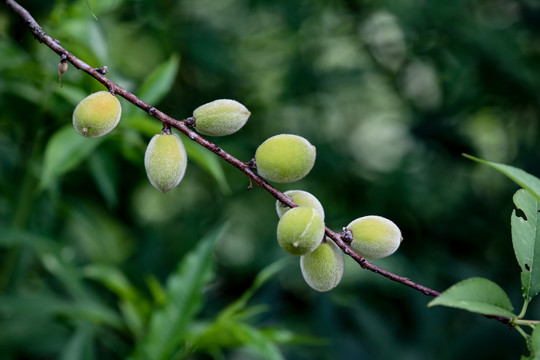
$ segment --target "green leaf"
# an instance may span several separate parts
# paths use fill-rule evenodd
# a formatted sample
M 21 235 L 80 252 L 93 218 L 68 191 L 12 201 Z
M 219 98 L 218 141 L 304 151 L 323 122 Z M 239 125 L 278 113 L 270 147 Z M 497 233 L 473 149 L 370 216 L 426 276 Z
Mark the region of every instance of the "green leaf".
M 527 191 L 520 189 L 514 195 L 513 200 L 517 208 L 521 210 L 526 218 L 520 217 L 515 209 L 512 213 L 511 219 L 512 233 L 512 238 L 515 254 L 521 269 L 521 274 L 522 290 L 524 299 L 528 301 L 538 294 L 540 290 L 540 205 L 536 199 Z
M 87 324 L 81 324 L 64 347 L 62 352 L 60 356 L 60 360 L 69 360 L 76 359 L 87 360 L 91 360 L 95 359 L 95 355 L 93 349 L 93 334 L 92 327 Z
M 220 159 L 207 149 L 202 147 L 183 136 L 181 136 L 186 149 L 189 159 L 197 163 L 200 167 L 211 175 L 216 181 L 221 191 L 226 194 L 230 193 L 230 189 L 225 176 Z
M 84 276 L 100 283 L 116 294 L 119 298 L 127 300 L 134 300 L 142 297 L 121 271 L 117 267 L 101 264 L 93 264 L 85 267 L 83 271 Z
M 530 344 L 529 342 L 531 354 L 529 358 L 527 359 L 534 360 L 540 360 L 540 326 L 537 325 L 533 331 L 531 335 Z
M 45 149 L 43 170 L 41 175 L 40 190 L 48 189 L 56 179 L 75 167 L 89 156 L 96 147 L 103 141 L 103 137 L 91 139 L 85 138 L 78 134 L 71 125 L 66 125 L 53 134 L 47 144 Z
M 155 310 L 150 321 L 148 333 L 138 344 L 133 359 L 151 359 L 160 360 L 169 359 L 176 350 L 178 346 L 184 342 L 184 337 L 188 326 L 201 306 L 203 289 L 213 277 L 212 260 L 211 256 L 214 244 L 224 230 L 222 226 L 200 242 L 196 249 L 187 255 L 182 261 L 175 272 L 169 276 L 166 287 L 167 299 L 163 306 Z
M 159 306 L 161 306 L 165 303 L 167 299 L 167 295 L 165 290 L 164 288 L 156 277 L 152 275 L 149 275 L 145 277 L 145 281 L 149 289 L 155 304 Z
M 540 179 L 518 168 L 507 165 L 501 164 L 488 161 L 477 158 L 470 155 L 465 154 L 463 155 L 467 158 L 489 166 L 497 170 L 505 175 L 511 179 L 516 183 L 528 191 L 540 202 Z
M 265 359 L 274 360 L 280 360 L 284 359 L 278 347 L 273 343 L 271 339 L 258 329 L 246 324 L 238 323 L 231 323 L 228 327 L 229 332 L 243 344 L 254 350 Z
M 80 300 L 73 304 L 64 306 L 58 310 L 57 315 L 61 317 L 65 317 L 72 320 L 79 320 L 86 323 L 97 324 L 95 325 L 106 326 L 121 331 L 125 331 L 125 325 L 116 311 L 98 302 L 90 300 Z
M 150 311 L 150 305 L 146 298 L 132 285 L 124 274 L 116 267 L 106 265 L 95 264 L 84 267 L 83 274 L 87 277 L 102 284 L 114 293 L 119 297 L 119 307 L 125 323 L 132 333 L 139 339 L 144 332 L 144 323 Z
M 509 317 L 514 317 L 512 304 L 503 289 L 493 282 L 487 279 L 481 278 L 470 278 L 454 285 L 439 295 L 428 304 L 429 307 L 439 305 L 457 308 L 486 315 L 495 315 Z
M 141 86 L 138 92 L 138 97 L 149 104 L 156 106 L 167 94 L 173 85 L 178 71 L 180 59 L 178 55 L 174 54 L 166 61 L 157 67 L 154 71 L 150 73 Z
M 289 262 L 289 258 L 284 258 L 280 260 L 273 263 L 262 270 L 256 277 L 251 287 L 242 294 L 242 296 L 228 306 L 222 311 L 218 317 L 220 319 L 222 319 L 235 316 L 237 314 L 241 311 L 245 309 L 248 301 L 258 289 L 285 267 Z
M 96 151 L 90 156 L 88 164 L 93 178 L 99 190 L 106 201 L 109 207 L 114 207 L 118 204 L 117 187 L 117 167 L 115 163 L 115 159 L 111 157 L 106 153 L 101 151 Z

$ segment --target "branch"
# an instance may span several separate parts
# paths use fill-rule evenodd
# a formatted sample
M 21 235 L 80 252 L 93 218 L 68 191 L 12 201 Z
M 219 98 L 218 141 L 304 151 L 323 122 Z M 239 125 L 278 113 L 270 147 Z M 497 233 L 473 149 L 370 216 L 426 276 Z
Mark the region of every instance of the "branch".
M 95 69 L 60 46 L 59 41 L 50 37 L 45 32 L 26 9 L 13 0 L 3 0 L 11 9 L 23 19 L 36 39 L 50 48 L 60 56 L 70 62 L 77 68 L 87 73 L 108 88 L 111 93 L 117 94 L 162 122 L 165 126 L 174 127 L 194 141 L 208 149 L 246 174 L 251 181 L 264 189 L 278 200 L 290 207 L 297 206 L 291 199 L 269 184 L 255 173 L 252 162 L 243 162 L 229 154 L 213 143 L 202 137 L 188 127 L 193 121 L 193 117 L 180 121 L 173 118 L 141 100 L 133 94 L 118 85 L 104 76 L 103 66 Z M 347 255 L 354 259 L 362 268 L 412 288 L 426 295 L 436 297 L 441 293 L 416 283 L 405 277 L 399 276 L 378 267 L 353 251 L 344 240 L 344 234 L 339 234 L 326 227 L 325 232 L 343 251 Z M 488 316 L 506 324 L 510 323 L 510 318 L 495 316 Z

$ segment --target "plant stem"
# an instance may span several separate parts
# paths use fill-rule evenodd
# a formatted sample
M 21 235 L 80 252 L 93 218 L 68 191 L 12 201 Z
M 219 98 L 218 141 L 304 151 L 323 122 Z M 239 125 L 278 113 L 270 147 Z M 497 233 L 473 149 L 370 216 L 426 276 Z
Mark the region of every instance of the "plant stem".
M 522 319 L 525 316 L 530 300 L 528 297 L 524 301 L 522 309 L 520 313 L 517 317 L 518 319 Z

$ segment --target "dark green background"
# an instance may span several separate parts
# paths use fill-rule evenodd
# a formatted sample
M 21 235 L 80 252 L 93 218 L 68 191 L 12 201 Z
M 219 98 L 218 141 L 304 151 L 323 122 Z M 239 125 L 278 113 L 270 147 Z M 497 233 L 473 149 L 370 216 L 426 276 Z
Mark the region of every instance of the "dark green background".
M 148 74 L 175 55 L 181 60 L 169 94 L 153 106 L 178 119 L 188 118 L 197 106 L 218 98 L 233 98 L 245 104 L 252 113 L 246 127 L 232 136 L 209 139 L 240 160 L 248 161 L 261 141 L 280 132 L 305 136 L 318 150 L 313 172 L 297 183 L 276 186 L 279 190 L 302 189 L 314 193 L 325 207 L 327 226 L 337 231 L 359 216 L 374 214 L 388 217 L 400 226 L 405 240 L 396 255 L 374 262 L 379 266 L 439 291 L 467 277 L 482 276 L 499 283 L 509 294 L 517 312 L 521 307 L 519 272 L 511 246 L 509 222 L 515 185 L 493 170 L 464 159 L 462 152 L 516 166 L 539 176 L 540 4 L 532 0 L 423 1 L 221 0 L 151 1 L 98 0 L 86 1 L 20 1 L 52 37 L 59 39 L 65 48 L 94 67 L 108 65 L 110 79 L 135 93 Z M 39 190 L 48 139 L 70 122 L 74 105 L 89 93 L 105 89 L 96 80 L 70 66 L 60 88 L 57 77 L 58 55 L 34 40 L 25 25 L 2 3 L 0 7 L 0 302 L 0 357 L 7 359 L 55 359 L 62 350 L 74 327 L 59 317 L 40 316 L 41 298 L 77 301 L 56 279 L 50 261 L 27 245 L 1 241 L 2 235 L 14 229 L 53 240 L 62 250 L 65 261 L 76 270 L 94 262 L 120 268 L 143 292 L 148 273 L 163 281 L 181 259 L 206 234 L 226 221 L 230 226 L 215 248 L 217 276 L 205 293 L 206 299 L 200 318 L 210 318 L 249 287 L 256 272 L 285 256 L 275 241 L 275 199 L 258 187 L 248 191 L 249 179 L 227 163 L 221 162 L 228 186 L 221 185 L 199 165 L 190 160 L 184 181 L 166 196 L 149 186 L 142 161 L 150 133 L 160 131 L 160 124 L 141 111 L 122 99 L 124 114 L 120 125 L 74 168 L 53 178 L 46 190 Z M 348 259 L 342 283 L 330 293 L 317 293 L 304 284 L 296 258 L 257 293 L 252 303 L 268 305 L 268 311 L 258 317 L 255 326 L 275 326 L 327 340 L 320 345 L 298 344 L 280 347 L 286 359 L 516 359 L 527 351 L 520 336 L 502 324 L 471 313 L 439 307 L 427 308 L 429 297 L 364 270 Z M 133 344 L 127 335 L 121 335 L 116 353 L 96 341 L 97 359 L 127 357 Z M 80 285 L 115 309 L 116 299 L 99 284 L 83 280 Z M 248 359 L 254 356 L 239 348 L 224 352 L 227 359 Z M 538 319 L 540 310 L 534 300 L 527 318 Z M 94 325 L 96 334 L 107 334 L 106 326 Z M 200 352 L 190 358 L 208 358 Z

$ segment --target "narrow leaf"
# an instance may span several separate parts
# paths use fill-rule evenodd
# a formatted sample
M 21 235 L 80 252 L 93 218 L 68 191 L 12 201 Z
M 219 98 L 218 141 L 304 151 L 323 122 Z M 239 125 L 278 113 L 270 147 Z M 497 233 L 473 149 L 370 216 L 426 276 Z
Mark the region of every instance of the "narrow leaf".
M 93 334 L 92 327 L 88 324 L 80 324 L 77 328 L 75 332 L 67 343 L 64 347 L 62 352 L 60 355 L 60 360 L 70 360 L 74 359 L 87 360 L 92 360 L 96 358 L 93 351 Z
M 43 170 L 41 176 L 40 189 L 43 190 L 51 186 L 56 179 L 76 166 L 90 155 L 90 154 L 103 140 L 103 138 L 88 139 L 83 137 L 76 132 L 71 125 L 67 125 L 54 133 L 48 142 L 45 149 Z
M 109 206 L 110 207 L 114 207 L 118 204 L 117 187 L 117 167 L 115 163 L 115 159 L 111 158 L 107 153 L 98 151 L 91 155 L 88 162 L 92 177 L 93 177 L 99 190 Z
M 477 313 L 488 315 L 494 315 L 510 317 L 514 317 L 512 304 L 503 289 L 493 282 L 487 279 L 481 278 L 470 278 L 454 285 L 442 293 L 428 304 L 429 307 L 439 305 L 457 308 Z
M 265 268 L 260 272 L 258 274 L 253 282 L 252 286 L 247 290 L 235 301 L 226 307 L 219 315 L 219 319 L 222 319 L 233 316 L 245 309 L 248 301 L 253 295 L 260 287 L 274 276 L 288 264 L 289 259 L 285 258 L 273 263 Z
M 540 290 L 540 212 L 540 205 L 536 199 L 527 191 L 520 189 L 514 195 L 513 200 L 517 208 L 523 212 L 525 218 L 521 217 L 515 209 L 512 213 L 511 220 L 513 245 L 517 260 L 521 268 L 521 278 L 523 295 L 524 299 L 528 301 L 538 294 Z
M 280 360 L 284 359 L 277 345 L 273 343 L 271 339 L 258 329 L 246 324 L 238 323 L 231 323 L 228 327 L 228 329 L 234 337 L 235 337 L 243 344 L 254 350 L 265 359 L 272 360 Z
M 184 140 L 187 138 L 182 135 L 183 142 L 187 151 L 189 159 L 197 163 L 200 167 L 211 175 L 216 181 L 221 191 L 226 194 L 230 193 L 230 188 L 227 182 L 222 166 L 222 162 L 208 150 L 200 146 L 196 145 L 191 140 Z
M 194 251 L 188 254 L 182 261 L 175 272 L 169 276 L 166 287 L 167 299 L 163 307 L 157 308 L 152 316 L 146 336 L 140 341 L 135 353 L 134 359 L 152 359 L 159 360 L 168 359 L 176 351 L 176 347 L 184 341 L 185 331 L 201 306 L 203 289 L 213 277 L 212 262 L 211 257 L 214 244 L 221 233 L 223 227 L 202 240 Z
M 173 85 L 178 71 L 180 59 L 177 55 L 172 55 L 169 59 L 157 67 L 154 71 L 150 73 L 141 86 L 138 92 L 139 98 L 148 103 L 155 106 L 167 95 Z
M 492 162 L 484 160 L 474 157 L 470 155 L 465 154 L 463 155 L 467 158 L 489 166 L 497 170 L 505 175 L 511 179 L 516 183 L 528 191 L 540 202 L 540 179 L 518 168 L 507 165 Z

